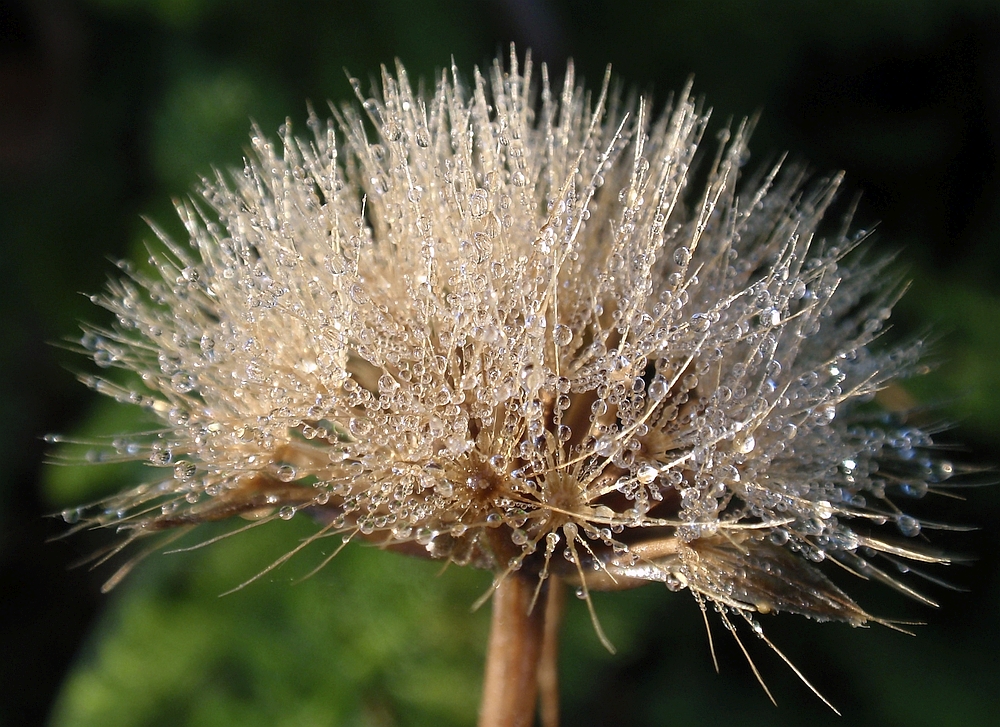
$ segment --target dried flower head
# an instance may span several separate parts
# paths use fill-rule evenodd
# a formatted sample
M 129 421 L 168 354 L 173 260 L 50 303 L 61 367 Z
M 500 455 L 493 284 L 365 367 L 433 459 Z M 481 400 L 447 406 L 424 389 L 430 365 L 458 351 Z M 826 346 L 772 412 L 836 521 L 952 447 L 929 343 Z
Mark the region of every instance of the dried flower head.
M 296 138 L 287 123 L 276 145 L 255 129 L 244 173 L 204 181 L 203 199 L 178 206 L 191 240 L 184 246 L 160 236 L 169 252 L 152 254 L 153 275 L 129 269 L 98 302 L 118 317 L 112 329 L 87 328 L 82 342 L 98 365 L 123 367 L 142 380 L 134 388 L 89 376 L 92 388 L 150 411 L 159 428 L 115 442 L 122 459 L 147 459 L 161 475 L 86 512 L 83 524 L 115 527 L 133 540 L 182 526 L 241 516 L 257 524 L 309 511 L 318 522 L 315 538 L 337 534 L 411 553 L 494 570 L 498 584 L 515 575 L 538 584 L 559 576 L 587 593 L 658 581 L 714 606 L 724 619 L 781 610 L 859 625 L 873 619 L 817 569 L 825 558 L 914 595 L 911 588 L 878 567 L 877 558 L 944 561 L 916 540 L 922 522 L 900 511 L 890 497 L 899 490 L 926 491 L 949 477 L 951 465 L 927 457 L 928 434 L 892 423 L 869 401 L 893 378 L 914 372 L 920 345 L 875 346 L 901 285 L 881 282 L 885 262 L 864 262 L 855 250 L 863 234 L 819 231 L 841 177 L 809 182 L 803 169 L 777 167 L 741 183 L 749 124 L 725 134 L 715 155 L 701 161 L 705 186 L 691 189 L 692 170 L 708 118 L 686 89 L 654 120 L 644 102 L 624 103 L 605 87 L 595 98 L 576 84 L 571 65 L 560 93 L 512 53 L 508 70 L 501 62 L 466 86 L 454 68 L 442 74 L 431 97 L 415 94 L 403 66 L 383 73 L 380 97 L 335 109 L 328 123 L 309 114 L 310 139 Z

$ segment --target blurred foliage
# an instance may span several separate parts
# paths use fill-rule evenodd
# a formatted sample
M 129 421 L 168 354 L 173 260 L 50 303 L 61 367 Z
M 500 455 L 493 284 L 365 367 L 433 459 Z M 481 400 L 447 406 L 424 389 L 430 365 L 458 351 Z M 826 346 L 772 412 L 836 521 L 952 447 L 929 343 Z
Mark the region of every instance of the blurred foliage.
M 61 527 L 40 517 L 141 478 L 142 466 L 41 467 L 45 431 L 72 432 L 83 438 L 138 426 L 133 411 L 91 398 L 66 370 L 87 370 L 85 359 L 47 343 L 74 336 L 80 319 L 106 319 L 77 291 L 98 292 L 113 270 L 106 256 L 143 260 L 150 235 L 141 214 L 181 237 L 170 199 L 187 195 L 200 174 L 239 165 L 251 118 L 272 135 L 287 116 L 301 127 L 306 104 L 353 99 L 344 68 L 366 81 L 399 55 L 414 78 L 430 79 L 453 58 L 467 73 L 516 41 L 561 74 L 569 55 L 592 86 L 610 61 L 619 77 L 661 102 L 692 73 L 718 124 L 764 109 L 752 147 L 761 162 L 787 149 L 819 170 L 847 169 L 850 195 L 863 190 L 856 222 L 877 227 L 875 249 L 894 251 L 914 285 L 897 310 L 898 336 L 934 334 L 932 374 L 905 385 L 931 412 L 958 424 L 941 439 L 971 445 L 955 457 L 994 464 L 1000 460 L 1000 89 L 1000 16 L 993 1 L 817 2 L 522 0 L 375 0 L 371 2 L 192 0 L 3 0 L 0 68 L 0 243 L 4 249 L 0 364 L 0 546 L 5 649 L 0 724 L 41 724 L 68 662 L 77 655 L 52 712 L 52 725 L 459 725 L 475 721 L 488 609 L 470 615 L 469 606 L 488 585 L 488 575 L 410 560 L 362 546 L 349 547 L 318 575 L 290 586 L 336 545 L 314 549 L 230 596 L 216 597 L 251 576 L 312 532 L 307 518 L 269 525 L 192 552 L 150 558 L 108 597 L 97 592 L 110 570 L 64 572 L 67 563 L 108 542 L 107 533 L 43 546 Z M 995 725 L 1000 499 L 994 490 L 972 490 L 967 503 L 931 499 L 914 505 L 937 520 L 984 524 L 980 533 L 934 539 L 980 558 L 948 575 L 973 594 L 935 590 L 945 608 L 933 613 L 861 584 L 861 603 L 876 613 L 931 623 L 912 638 L 883 629 L 856 630 L 789 617 L 764 620 L 769 635 L 855 725 Z M 562 662 L 565 724 L 845 723 L 830 714 L 760 642 L 747 643 L 781 705 L 769 705 L 733 641 L 714 623 L 722 676 L 714 675 L 700 612 L 689 597 L 649 588 L 597 597 L 598 613 L 620 653 L 610 656 L 599 647 L 582 604 L 570 603 Z
M 298 582 L 285 571 L 219 599 L 220 592 L 247 579 L 313 529 L 305 520 L 282 528 L 262 528 L 259 533 L 234 537 L 201 551 L 164 556 L 143 570 L 118 598 L 112 613 L 97 631 L 90 663 L 69 680 L 52 720 L 54 725 L 314 725 L 355 724 L 460 725 L 475 711 L 488 626 L 488 610 L 471 615 L 467 606 L 490 582 L 487 574 L 459 570 L 436 579 L 441 564 L 425 563 L 363 547 L 347 548 L 323 575 Z M 341 540 L 314 548 L 313 556 L 329 555 Z

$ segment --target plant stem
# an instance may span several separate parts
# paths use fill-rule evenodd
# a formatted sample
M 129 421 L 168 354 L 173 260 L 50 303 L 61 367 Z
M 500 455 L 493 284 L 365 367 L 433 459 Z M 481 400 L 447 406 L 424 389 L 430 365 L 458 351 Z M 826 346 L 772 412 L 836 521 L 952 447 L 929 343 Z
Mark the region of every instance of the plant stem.
M 565 603 L 565 589 L 558 576 L 550 576 L 547 585 L 548 591 L 545 607 L 543 639 L 538 671 L 539 701 L 540 720 L 542 727 L 558 727 L 559 719 L 558 666 L 559 642 L 559 635 Z
M 530 727 L 534 724 L 538 692 L 539 665 L 545 628 L 545 608 L 537 607 L 529 611 L 536 583 L 513 572 L 503 579 L 494 592 L 492 617 L 484 680 L 483 696 L 480 710 L 479 727 Z

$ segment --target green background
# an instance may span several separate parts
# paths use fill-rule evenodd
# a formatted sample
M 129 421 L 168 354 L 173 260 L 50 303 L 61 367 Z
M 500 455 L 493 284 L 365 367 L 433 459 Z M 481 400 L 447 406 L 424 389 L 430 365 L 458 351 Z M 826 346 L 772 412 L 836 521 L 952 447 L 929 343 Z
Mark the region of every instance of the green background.
M 324 554 L 310 553 L 231 596 L 219 597 L 289 548 L 311 528 L 306 519 L 277 523 L 197 552 L 151 558 L 109 596 L 98 592 L 111 570 L 68 569 L 68 565 L 108 541 L 106 532 L 46 544 L 63 526 L 42 516 L 143 477 L 142 467 L 57 468 L 43 465 L 45 432 L 108 432 L 130 427 L 130 412 L 104 405 L 73 379 L 88 362 L 51 344 L 78 334 L 78 320 L 104 320 L 82 294 L 100 292 L 116 258 L 142 259 L 147 216 L 179 235 L 170 199 L 185 195 L 201 173 L 240 164 L 251 118 L 272 134 L 288 115 L 302 128 L 306 104 L 351 98 L 344 68 L 366 81 L 398 55 L 414 77 L 429 77 L 453 58 L 467 73 L 516 41 L 561 76 L 568 55 L 591 86 L 598 85 L 609 62 L 622 79 L 661 102 L 694 73 L 696 90 L 714 109 L 714 128 L 757 110 L 764 112 L 751 146 L 760 164 L 787 150 L 817 171 L 848 170 L 847 199 L 863 191 L 856 224 L 876 228 L 876 249 L 898 252 L 898 268 L 915 282 L 894 317 L 902 336 L 933 330 L 933 374 L 905 385 L 938 419 L 953 424 L 940 441 L 965 445 L 949 457 L 987 465 L 1000 462 L 1000 13 L 995 2 L 955 1 L 608 2 L 559 0 L 301 2 L 218 0 L 2 0 L 0 9 L 0 483 L 0 725 L 458 725 L 474 723 L 488 615 L 468 608 L 489 582 L 485 574 L 405 559 L 362 546 L 350 546 L 316 577 L 295 584 Z M 770 706 L 732 641 L 714 627 L 722 674 L 714 674 L 700 615 L 691 597 L 656 587 L 596 597 L 598 612 L 619 653 L 611 657 L 598 644 L 581 603 L 570 603 L 562 653 L 564 721 L 567 725 L 771 724 L 992 725 L 999 724 L 1000 491 L 976 487 L 963 502 L 934 497 L 913 504 L 920 515 L 982 526 L 975 532 L 935 540 L 975 557 L 946 574 L 969 594 L 931 588 L 943 607 L 929 610 L 838 575 L 866 608 L 886 617 L 925 621 L 913 637 L 886 630 L 815 624 L 792 616 L 763 619 L 769 635 L 846 715 L 835 718 L 760 642 L 747 642 L 780 705 Z

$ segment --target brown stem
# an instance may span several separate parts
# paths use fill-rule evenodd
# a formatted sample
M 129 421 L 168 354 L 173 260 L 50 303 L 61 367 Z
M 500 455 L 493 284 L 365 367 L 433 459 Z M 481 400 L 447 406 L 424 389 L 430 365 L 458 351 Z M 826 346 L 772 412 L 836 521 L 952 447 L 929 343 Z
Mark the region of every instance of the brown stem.
M 484 680 L 483 696 L 480 710 L 479 727 L 531 727 L 534 723 L 538 691 L 538 670 L 544 631 L 545 609 L 537 607 L 529 612 L 535 587 L 535 582 L 514 573 L 506 575 L 493 594 L 493 609 Z
M 542 727 L 558 727 L 559 719 L 558 663 L 559 635 L 565 601 L 565 588 L 557 576 L 550 576 L 547 586 L 548 592 L 545 607 L 543 639 L 538 672 L 540 720 Z

